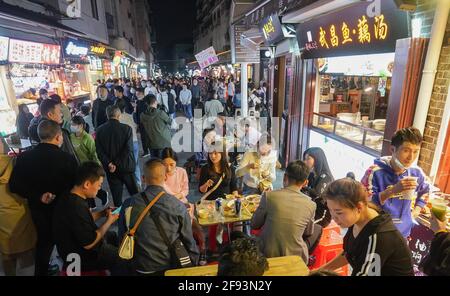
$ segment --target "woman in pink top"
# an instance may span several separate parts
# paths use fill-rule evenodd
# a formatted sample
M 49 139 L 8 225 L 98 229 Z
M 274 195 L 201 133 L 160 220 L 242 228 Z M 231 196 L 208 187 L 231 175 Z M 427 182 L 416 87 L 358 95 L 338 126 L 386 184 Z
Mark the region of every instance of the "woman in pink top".
M 194 216 L 194 205 L 190 203 L 187 199 L 189 192 L 189 181 L 187 173 L 185 169 L 177 166 L 177 157 L 175 152 L 170 148 L 165 148 L 162 152 L 161 158 L 167 169 L 166 172 L 166 180 L 164 186 L 165 191 L 169 194 L 174 196 L 187 206 L 192 222 L 192 230 L 200 250 L 200 265 L 206 265 L 205 239 L 202 228 L 198 223 Z

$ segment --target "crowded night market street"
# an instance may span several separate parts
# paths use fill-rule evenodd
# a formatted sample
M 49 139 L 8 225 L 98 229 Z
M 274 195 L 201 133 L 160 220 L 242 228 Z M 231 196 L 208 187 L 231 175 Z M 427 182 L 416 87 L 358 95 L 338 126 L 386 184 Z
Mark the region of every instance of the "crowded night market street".
M 222 291 L 277 291 L 281 283 L 270 276 L 318 277 L 396 276 L 430 278 L 450 275 L 450 0 L 60 0 L 56 1 L 2 0 L 0 10 L 0 276 L 79 277 L 160 277 L 175 291 L 210 293 L 219 289 L 214 277 L 237 276 L 236 281 L 220 281 Z M 245 280 L 243 276 L 264 276 L 271 280 Z

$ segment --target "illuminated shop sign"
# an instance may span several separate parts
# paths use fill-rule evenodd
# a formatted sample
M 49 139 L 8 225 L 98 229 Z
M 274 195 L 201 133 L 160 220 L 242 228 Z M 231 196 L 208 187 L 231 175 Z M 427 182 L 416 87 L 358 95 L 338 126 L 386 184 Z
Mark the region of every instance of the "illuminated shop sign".
M 273 14 L 275 15 L 271 15 L 263 20 L 260 25 L 260 29 L 262 32 L 266 42 L 268 45 L 276 43 L 282 40 L 284 36 L 283 31 L 282 25 L 277 14 Z
M 89 48 L 87 44 L 87 43 L 79 41 L 68 39 L 67 39 L 64 44 L 64 55 L 68 57 L 79 57 L 86 56 L 88 53 Z
M 89 51 L 89 53 L 93 54 L 102 55 L 105 53 L 106 49 L 104 46 L 97 46 L 91 45 Z
M 9 46 L 9 62 L 27 63 L 48 64 L 60 64 L 60 52 L 61 50 L 59 45 L 47 44 L 25 41 L 20 40 L 10 39 Z
M 355 55 L 361 54 L 395 52 L 396 40 L 408 37 L 408 26 L 407 13 L 399 10 L 391 3 L 387 2 L 382 5 L 381 14 L 370 18 L 367 14 L 367 8 L 370 3 L 364 2 L 338 12 L 298 25 L 297 30 L 297 36 L 300 48 L 304 48 L 303 57 L 307 59 L 312 58 Z

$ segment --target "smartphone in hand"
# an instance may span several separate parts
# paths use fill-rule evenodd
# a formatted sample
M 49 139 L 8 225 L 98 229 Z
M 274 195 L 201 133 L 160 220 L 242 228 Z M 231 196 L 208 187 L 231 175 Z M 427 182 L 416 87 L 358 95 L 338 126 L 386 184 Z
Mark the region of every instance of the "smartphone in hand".
M 122 206 L 121 206 L 117 208 L 111 213 L 114 215 L 118 215 L 120 213 Z

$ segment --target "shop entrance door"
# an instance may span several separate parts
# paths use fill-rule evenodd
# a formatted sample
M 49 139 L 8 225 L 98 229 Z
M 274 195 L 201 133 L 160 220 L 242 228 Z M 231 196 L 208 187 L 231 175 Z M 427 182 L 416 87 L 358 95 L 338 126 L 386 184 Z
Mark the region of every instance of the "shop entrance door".
M 436 180 L 436 185 L 445 193 L 450 194 L 450 125 L 447 130 L 447 133 L 445 143 L 441 157 L 440 165 L 439 168 Z

